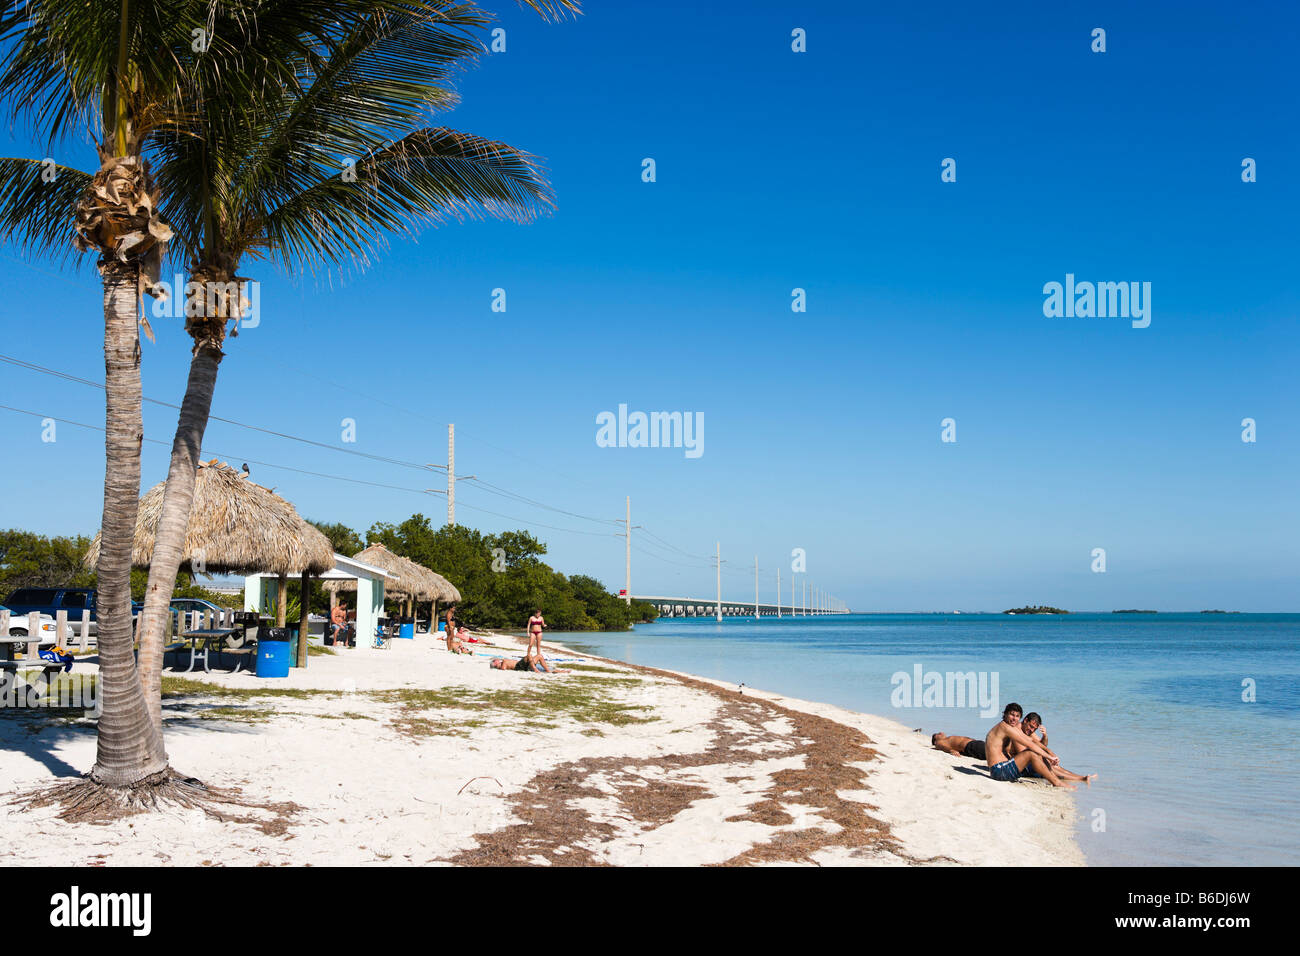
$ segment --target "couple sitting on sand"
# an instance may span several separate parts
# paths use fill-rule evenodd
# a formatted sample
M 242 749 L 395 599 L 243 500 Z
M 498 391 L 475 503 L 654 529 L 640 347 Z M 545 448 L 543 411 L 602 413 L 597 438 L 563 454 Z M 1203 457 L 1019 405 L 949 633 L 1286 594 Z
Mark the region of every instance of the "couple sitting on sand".
M 1021 723 L 1022 709 L 1018 703 L 1011 703 L 1004 709 L 1002 720 L 990 730 L 983 741 L 968 737 L 938 733 L 932 735 L 932 746 L 947 753 L 986 761 L 993 779 L 1006 782 L 1016 782 L 1021 776 L 1042 778 L 1054 787 L 1075 788 L 1069 781 L 1082 781 L 1090 784 L 1096 775 L 1080 775 L 1062 767 L 1056 754 L 1047 747 L 1047 736 L 1040 716 L 1032 711 Z

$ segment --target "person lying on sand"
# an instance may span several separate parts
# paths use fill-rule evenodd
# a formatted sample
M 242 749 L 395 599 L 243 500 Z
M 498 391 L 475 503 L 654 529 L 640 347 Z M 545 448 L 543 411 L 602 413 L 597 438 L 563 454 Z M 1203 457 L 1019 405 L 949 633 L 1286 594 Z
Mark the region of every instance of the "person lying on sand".
M 467 629 L 463 626 L 458 628 L 456 636 L 458 640 L 468 644 L 479 643 L 481 644 L 486 642 L 478 638 L 471 636 Z
M 1046 746 L 1046 736 L 1044 732 L 1040 739 L 1035 733 L 1041 730 L 1042 724 L 1041 716 L 1034 711 L 1023 718 L 1020 724 L 1021 731 L 1032 740 L 1038 742 L 1050 757 L 1057 761 L 1053 768 L 1058 776 L 1067 780 L 1072 780 L 1090 783 L 1097 775 L 1082 775 L 1068 770 L 1059 764 L 1059 756 Z M 1007 747 L 1008 756 L 1014 757 L 1023 749 L 1020 745 L 1013 741 L 1009 741 Z
M 940 732 L 932 735 L 932 744 L 934 748 L 953 755 L 962 756 L 978 760 L 986 760 L 985 741 L 959 735 L 946 735 Z
M 473 652 L 466 644 L 461 635 L 466 633 L 463 628 L 458 633 L 447 638 L 446 642 L 447 650 L 454 654 L 472 654 Z
M 540 654 L 527 654 L 517 661 L 512 662 L 509 658 L 493 658 L 489 664 L 493 669 L 560 674 L 571 673 L 566 669 L 557 669 Z
M 1077 788 L 1058 777 L 1054 767 L 1060 762 L 1039 744 L 1023 733 L 1018 727 L 1023 711 L 1019 704 L 1011 703 L 1004 709 L 1003 718 L 988 733 L 985 739 L 986 759 L 992 779 L 1005 782 L 1016 782 L 1022 775 L 1030 776 L 1027 770 L 1047 781 L 1051 786 L 1073 790 Z M 1018 752 L 1012 757 L 1008 752 L 1008 746 L 1011 742 L 1018 746 Z

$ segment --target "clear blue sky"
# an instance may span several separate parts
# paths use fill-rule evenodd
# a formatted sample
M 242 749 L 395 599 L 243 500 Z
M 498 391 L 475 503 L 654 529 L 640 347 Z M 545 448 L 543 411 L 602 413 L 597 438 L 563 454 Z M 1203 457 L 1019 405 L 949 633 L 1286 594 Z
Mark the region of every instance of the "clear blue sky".
M 544 157 L 559 199 L 556 215 L 533 224 L 455 223 L 394 246 L 377 266 L 343 281 L 289 280 L 253 263 L 244 272 L 262 278 L 261 324 L 229 343 L 213 414 L 339 444 L 342 418 L 357 420 L 357 451 L 420 462 L 446 462 L 446 422 L 457 423 L 457 469 L 567 512 L 618 519 L 630 493 L 634 520 L 693 559 L 634 533 L 634 592 L 711 595 L 713 542 L 722 541 L 725 596 L 752 600 L 755 553 L 767 601 L 779 566 L 788 599 L 790 549 L 805 548 L 809 578 L 859 610 L 997 609 L 1027 602 L 1086 608 L 1300 610 L 1300 425 L 1296 397 L 1300 176 L 1294 4 L 1122 3 L 907 4 L 590 2 L 579 20 L 551 26 L 500 2 L 508 52 L 487 56 L 458 83 L 463 105 L 438 122 L 509 142 Z M 39 420 L 1 410 L 0 524 L 51 533 L 94 532 L 101 507 L 102 435 L 64 425 L 44 444 Z M 5 246 L 0 249 L 0 352 L 102 381 L 100 300 L 92 262 L 76 273 L 25 265 Z M 622 586 L 624 550 L 616 529 L 460 484 L 458 520 L 488 530 L 527 526 L 548 542 L 553 565 Z M 305 516 L 365 527 L 422 512 L 441 522 L 445 499 L 252 466 L 253 476 L 291 499 Z M 212 423 L 205 446 L 237 463 L 251 459 L 409 488 L 441 487 L 444 478 Z M 1151 282 L 1152 323 L 1142 330 L 1119 318 L 1044 318 L 1042 285 L 1070 273 L 1080 280 Z M 618 407 L 703 413 L 705 450 L 597 448 L 595 416 Z M 0 403 L 102 425 L 102 392 L 0 364 Z M 179 322 L 155 321 L 158 343 L 144 346 L 145 395 L 179 402 L 190 352 Z M 146 405 L 146 435 L 170 443 L 176 413 Z M 165 477 L 167 447 L 145 446 L 145 487 Z M 19 128 L 1 144 L 4 154 L 42 155 Z M 792 288 L 807 289 L 807 313 L 790 311 Z M 944 157 L 957 159 L 957 183 L 939 181 Z M 58 159 L 89 165 L 90 150 L 71 147 Z M 1241 182 L 1242 158 L 1257 160 L 1258 182 Z M 641 182 L 642 158 L 656 159 L 657 183 Z M 807 30 L 807 53 L 790 51 L 793 28 Z M 957 421 L 957 443 L 939 441 L 945 417 Z M 1107 30 L 1105 54 L 1090 52 L 1093 28 Z M 507 313 L 489 310 L 496 287 L 507 290 Z M 1258 442 L 1240 440 L 1245 417 L 1257 420 Z M 1090 571 L 1097 547 L 1106 549 L 1107 573 Z

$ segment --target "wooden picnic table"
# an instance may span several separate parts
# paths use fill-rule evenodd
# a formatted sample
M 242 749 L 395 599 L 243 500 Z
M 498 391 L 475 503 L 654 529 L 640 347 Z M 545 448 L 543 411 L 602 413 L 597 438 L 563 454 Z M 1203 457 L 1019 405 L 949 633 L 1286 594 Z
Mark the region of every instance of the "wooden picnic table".
M 192 672 L 197 659 L 201 656 L 205 672 L 210 672 L 209 654 L 213 649 L 217 652 L 219 661 L 227 638 L 240 632 L 241 628 L 209 628 L 186 632 L 181 635 L 182 640 L 189 639 L 190 663 L 184 673 Z M 169 649 L 180 650 L 185 649 L 183 645 L 178 644 Z M 202 644 L 202 651 L 198 650 Z
M 17 637 L 11 637 L 0 638 L 0 646 L 4 647 L 6 651 L 5 660 L 14 662 L 16 650 L 21 647 L 25 648 L 28 644 L 34 644 L 46 646 L 54 646 L 58 642 L 52 637 L 41 637 L 33 639 L 29 636 Z M 40 661 L 39 656 L 33 660 Z
M 31 639 L 27 637 L 0 637 L 0 645 L 6 649 L 6 658 L 0 662 L 0 671 L 12 671 L 16 677 L 20 670 L 41 672 L 36 682 L 31 685 L 38 693 L 44 693 L 52 677 L 67 666 L 62 662 L 52 662 L 36 656 L 19 660 L 15 657 L 16 649 L 31 644 L 54 646 L 58 643 L 54 637 Z M 5 684 L 7 688 L 9 678 L 4 677 Z

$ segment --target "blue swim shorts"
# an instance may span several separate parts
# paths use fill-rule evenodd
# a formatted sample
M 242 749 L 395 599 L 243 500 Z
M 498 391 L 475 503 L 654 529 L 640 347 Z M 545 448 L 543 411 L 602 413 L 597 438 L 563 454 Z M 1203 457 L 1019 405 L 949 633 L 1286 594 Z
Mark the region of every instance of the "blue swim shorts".
M 1019 779 L 1020 773 L 1014 760 L 1009 759 L 993 766 L 990 770 L 991 777 L 995 780 L 1007 782 L 1015 782 Z

